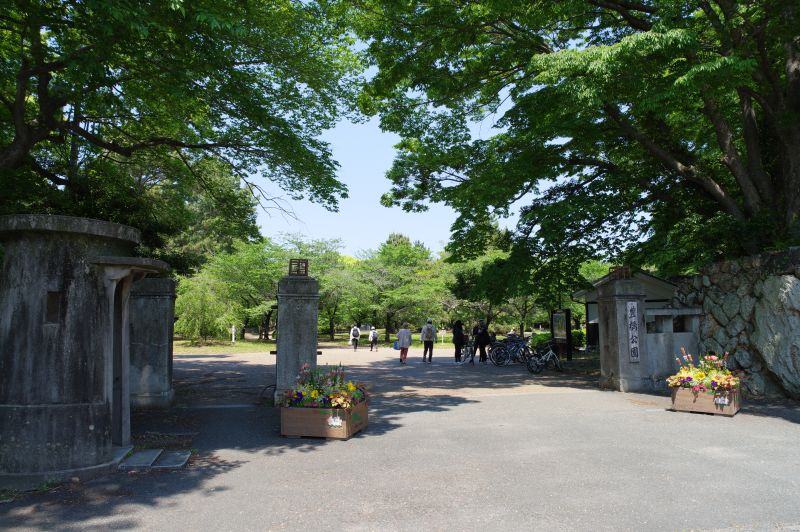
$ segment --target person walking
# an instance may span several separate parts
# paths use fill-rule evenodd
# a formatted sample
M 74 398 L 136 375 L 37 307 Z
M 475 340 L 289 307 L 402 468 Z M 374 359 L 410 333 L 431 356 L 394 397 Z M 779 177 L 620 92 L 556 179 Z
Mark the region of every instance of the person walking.
M 404 322 L 401 329 L 397 333 L 398 346 L 400 349 L 400 364 L 406 364 L 407 353 L 412 341 L 412 337 L 409 324 Z
M 490 344 L 490 337 L 488 329 L 483 320 L 479 320 L 478 324 L 476 324 L 472 331 L 475 341 L 475 345 L 473 349 L 471 362 L 470 363 L 474 365 L 474 356 L 476 351 L 480 350 L 480 355 L 479 359 L 480 363 L 486 364 L 488 359 L 486 350 L 486 346 Z
M 466 341 L 463 329 L 463 324 L 461 320 L 459 320 L 454 323 L 452 332 L 453 336 L 452 340 L 455 348 L 455 363 L 460 363 L 462 356 L 462 350 L 464 346 Z
M 437 331 L 432 323 L 432 319 L 428 318 L 426 324 L 422 327 L 421 334 L 421 339 L 423 342 L 424 347 L 423 354 L 423 364 L 426 360 L 426 353 L 428 364 L 432 363 L 433 346 L 437 336 Z
M 373 351 L 373 347 L 376 352 L 378 349 L 377 345 L 378 343 L 378 334 L 376 328 L 373 326 L 371 326 L 369 335 L 370 347 L 370 351 Z
M 354 324 L 350 332 L 350 339 L 355 351 L 357 351 L 358 343 L 360 335 L 360 329 Z

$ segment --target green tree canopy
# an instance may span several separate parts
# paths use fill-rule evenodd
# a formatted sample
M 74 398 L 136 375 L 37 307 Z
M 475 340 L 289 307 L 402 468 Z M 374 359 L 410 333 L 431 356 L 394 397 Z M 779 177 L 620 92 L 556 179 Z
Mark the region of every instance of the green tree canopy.
M 535 255 L 576 254 L 575 265 L 590 257 L 621 255 L 635 262 L 654 262 L 666 272 L 678 272 L 718 257 L 749 253 L 800 242 L 800 4 L 778 0 L 636 0 L 570 0 L 550 2 L 499 0 L 408 2 L 365 0 L 359 2 L 358 35 L 369 43 L 368 56 L 379 71 L 362 94 L 361 104 L 367 112 L 380 114 L 382 127 L 402 135 L 399 153 L 389 174 L 395 185 L 383 200 L 410 210 L 423 209 L 428 201 L 447 203 L 460 213 L 452 236 L 464 243 L 484 235 L 494 216 L 507 214 L 513 204 L 521 207 L 517 241 Z M 475 139 L 470 130 L 478 122 L 498 128 L 492 137 Z
M 385 242 L 381 244 L 377 250 L 369 252 L 366 258 L 359 263 L 361 285 L 365 294 L 362 300 L 354 303 L 367 311 L 366 315 L 374 318 L 385 327 L 386 339 L 403 322 L 408 321 L 413 328 L 420 326 L 426 318 L 439 319 L 444 313 L 442 302 L 446 297 L 447 292 L 439 265 L 433 259 L 429 250 L 420 242 L 412 242 L 407 236 L 395 233 L 390 235 Z
M 86 215 L 157 228 L 163 220 L 149 208 L 153 198 L 142 193 L 154 187 L 136 187 L 144 182 L 192 194 L 202 187 L 210 200 L 221 182 L 209 183 L 220 171 L 236 177 L 227 194 L 235 194 L 245 179 L 247 192 L 259 192 L 264 182 L 254 179 L 257 175 L 272 181 L 294 198 L 306 197 L 335 210 L 339 198 L 347 195 L 344 186 L 338 181 L 328 145 L 317 136 L 349 111 L 359 66 L 337 2 L 281 0 L 271 1 L 170 0 L 161 2 L 118 0 L 7 0 L 0 11 L 0 173 L 3 177 L 4 209 Z M 224 215 L 246 220 L 248 215 L 233 211 Z

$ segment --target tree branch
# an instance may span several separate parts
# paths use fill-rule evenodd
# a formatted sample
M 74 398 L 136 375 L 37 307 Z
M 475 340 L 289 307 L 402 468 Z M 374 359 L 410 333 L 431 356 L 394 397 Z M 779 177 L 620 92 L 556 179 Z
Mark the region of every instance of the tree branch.
M 649 31 L 652 27 L 652 23 L 644 19 L 637 17 L 630 12 L 632 9 L 641 12 L 650 12 L 641 9 L 642 5 L 630 2 L 622 1 L 600 0 L 588 0 L 588 3 L 597 7 L 608 9 L 617 13 L 633 28 L 640 31 Z M 633 8 L 637 4 L 640 8 Z
M 617 107 L 607 103 L 602 106 L 605 111 L 621 129 L 625 135 L 640 143 L 647 151 L 671 170 L 689 180 L 699 185 L 732 216 L 738 220 L 745 220 L 745 216 L 733 197 L 718 183 L 712 178 L 704 173 L 700 173 L 694 165 L 688 165 L 683 163 L 649 137 L 640 131 L 626 119 L 622 115 Z
M 29 157 L 25 160 L 31 168 L 37 173 L 51 182 L 56 185 L 64 186 L 68 185 L 68 180 L 65 179 L 50 171 L 45 168 L 37 161 L 33 157 Z
M 744 165 L 733 141 L 733 135 L 730 128 L 718 108 L 713 98 L 704 90 L 702 96 L 704 104 L 702 110 L 712 123 L 715 129 L 718 145 L 723 155 L 722 160 L 725 165 L 731 172 L 742 190 L 745 209 L 749 214 L 753 214 L 762 208 L 761 199 Z
M 217 142 L 189 143 L 166 137 L 154 137 L 129 145 L 122 145 L 112 141 L 108 141 L 73 123 L 63 125 L 64 128 L 82 137 L 96 145 L 102 148 L 126 157 L 132 156 L 136 151 L 157 146 L 167 146 L 175 148 L 198 149 L 229 148 L 246 148 L 247 146 L 239 143 Z
M 747 160 L 748 172 L 758 190 L 761 197 L 768 203 L 771 208 L 776 208 L 774 192 L 772 184 L 769 178 L 765 173 L 762 162 L 762 155 L 760 146 L 758 126 L 755 112 L 749 92 L 738 88 L 737 92 L 739 96 L 743 122 L 743 134 L 747 151 Z

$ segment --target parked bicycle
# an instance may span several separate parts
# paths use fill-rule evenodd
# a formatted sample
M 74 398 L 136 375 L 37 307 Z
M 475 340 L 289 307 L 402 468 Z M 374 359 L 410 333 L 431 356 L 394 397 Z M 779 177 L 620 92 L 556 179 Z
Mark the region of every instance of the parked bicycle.
M 489 346 L 489 350 L 488 355 L 493 364 L 497 366 L 506 366 L 515 362 L 524 363 L 530 354 L 530 348 L 528 344 L 528 339 L 521 337 L 509 337 L 504 340 L 495 342 Z
M 474 363 L 474 352 L 475 340 L 473 336 L 469 336 L 466 341 L 464 346 L 462 348 L 461 360 L 460 360 L 459 364 Z
M 532 350 L 531 354 L 525 361 L 528 371 L 535 374 L 541 373 L 546 368 L 552 370 L 562 371 L 562 368 L 559 356 L 553 349 L 553 344 L 549 342 Z

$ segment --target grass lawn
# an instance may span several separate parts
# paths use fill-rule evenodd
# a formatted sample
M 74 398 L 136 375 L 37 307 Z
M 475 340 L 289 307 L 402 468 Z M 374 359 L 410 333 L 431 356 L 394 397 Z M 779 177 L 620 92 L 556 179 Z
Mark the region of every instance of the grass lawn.
M 173 351 L 175 355 L 190 354 L 207 354 L 230 353 L 242 353 L 265 352 L 276 349 L 274 340 L 267 341 L 249 340 L 251 339 L 237 340 L 235 344 L 227 340 L 211 340 L 207 343 L 192 345 L 190 341 L 177 339 L 173 343 Z
M 235 344 L 227 340 L 212 339 L 204 343 L 193 344 L 188 340 L 176 339 L 173 344 L 173 351 L 175 355 L 190 354 L 246 353 L 272 351 L 276 349 L 276 343 L 274 339 L 265 342 L 251 339 L 237 340 Z M 349 347 L 349 333 L 336 333 L 333 341 L 329 340 L 329 334 L 318 334 L 318 347 Z M 396 336 L 391 336 L 391 342 L 385 342 L 383 333 L 379 330 L 379 347 L 390 348 Z M 368 330 L 360 336 L 360 347 L 369 346 Z M 419 339 L 419 332 L 413 335 L 412 348 L 422 348 L 422 343 Z M 447 334 L 444 339 L 444 345 L 452 345 L 452 336 Z M 441 344 L 441 337 L 437 341 L 437 345 Z
M 206 343 L 193 345 L 189 340 L 175 339 L 173 346 L 173 351 L 175 355 L 188 354 L 246 353 L 274 351 L 276 347 L 275 339 L 264 342 L 252 339 L 238 340 L 233 344 L 228 340 L 212 339 Z M 334 341 L 329 340 L 329 334 L 318 334 L 318 340 L 319 347 L 349 347 L 349 332 L 335 334 Z M 442 340 L 441 332 L 436 342 L 436 347 L 452 347 L 452 334 L 445 332 Z M 391 340 L 387 343 L 384 339 L 383 330 L 379 330 L 379 347 L 390 348 L 397 335 L 391 334 Z M 412 332 L 412 348 L 423 348 L 419 332 Z M 369 330 L 362 332 L 360 339 L 360 346 L 369 346 L 368 336 Z M 549 338 L 549 332 L 545 335 L 539 334 L 533 343 Z M 503 335 L 498 335 L 498 339 L 502 339 Z

